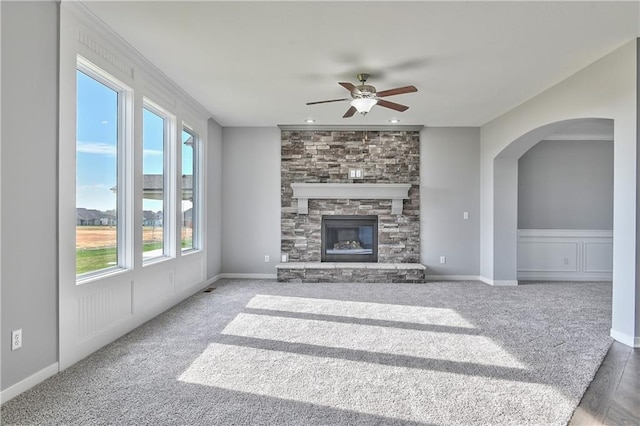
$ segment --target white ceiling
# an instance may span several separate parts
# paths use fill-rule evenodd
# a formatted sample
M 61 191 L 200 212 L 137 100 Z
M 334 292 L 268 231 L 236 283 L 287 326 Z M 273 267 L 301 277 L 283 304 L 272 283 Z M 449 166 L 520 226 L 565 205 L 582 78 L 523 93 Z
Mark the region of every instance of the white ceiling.
M 306 102 L 347 97 L 348 93 L 337 81 L 357 82 L 355 73 L 366 72 L 372 75 L 368 83 L 380 90 L 414 84 L 420 92 L 386 98 L 410 106 L 406 112 L 400 113 L 377 106 L 366 117 L 366 124 L 387 124 L 391 118 L 400 118 L 401 124 L 436 126 L 479 126 L 502 114 L 640 35 L 640 7 L 637 1 L 613 2 L 471 2 L 389 1 L 365 2 L 287 1 L 281 2 L 88 1 L 85 6 L 210 111 L 214 119 L 223 126 L 267 126 L 304 124 L 305 119 L 313 117 L 318 125 L 365 124 L 364 118 L 357 114 L 348 120 L 341 117 L 350 105 L 346 102 L 307 106 Z

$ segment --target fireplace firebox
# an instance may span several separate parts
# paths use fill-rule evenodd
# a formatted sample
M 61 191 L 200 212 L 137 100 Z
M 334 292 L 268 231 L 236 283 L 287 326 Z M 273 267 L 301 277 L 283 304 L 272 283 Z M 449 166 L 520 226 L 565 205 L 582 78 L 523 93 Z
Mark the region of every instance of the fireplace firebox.
M 321 262 L 377 262 L 378 252 L 378 216 L 361 216 L 355 215 L 347 216 L 329 215 L 322 217 L 321 238 Z

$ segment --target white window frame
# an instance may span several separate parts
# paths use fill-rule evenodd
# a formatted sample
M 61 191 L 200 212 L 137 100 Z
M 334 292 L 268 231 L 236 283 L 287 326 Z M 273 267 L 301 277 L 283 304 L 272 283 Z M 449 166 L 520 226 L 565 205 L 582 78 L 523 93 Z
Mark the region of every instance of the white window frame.
M 143 258 L 143 266 L 151 265 L 164 260 L 176 257 L 176 242 L 175 238 L 176 220 L 175 216 L 176 190 L 174 183 L 177 171 L 176 168 L 176 117 L 157 103 L 146 97 L 143 98 L 142 111 L 146 109 L 164 119 L 163 174 L 163 254 L 152 258 Z M 144 169 L 143 165 L 144 147 L 144 138 L 142 138 L 140 143 L 142 144 L 142 158 L 140 159 L 142 179 L 144 181 Z M 144 200 L 144 189 L 143 187 L 141 206 Z M 142 250 L 144 242 L 142 242 L 140 255 L 145 254 Z
M 116 162 L 117 160 L 117 193 L 116 197 L 117 227 L 116 243 L 117 251 L 117 265 L 76 275 L 76 285 L 101 277 L 126 270 L 131 269 L 133 265 L 132 250 L 133 243 L 131 234 L 132 228 L 131 218 L 132 172 L 132 155 L 133 135 L 132 130 L 133 90 L 125 84 L 85 58 L 77 54 L 76 72 L 79 71 L 116 92 L 118 96 L 118 128 Z
M 194 200 L 192 203 L 192 247 L 186 248 L 181 248 L 182 222 L 182 217 L 180 223 L 180 239 L 179 244 L 181 253 L 185 255 L 202 251 L 203 247 L 202 240 L 203 194 L 202 187 L 203 189 L 202 140 L 202 136 L 194 127 L 183 121 L 180 131 L 180 136 L 184 130 L 193 137 L 193 164 L 192 191 Z M 180 155 L 181 160 L 179 173 L 182 177 L 182 155 Z M 182 136 L 179 139 L 181 154 L 182 152 Z M 182 189 L 180 186 L 180 193 L 178 197 L 182 201 Z M 179 213 L 182 215 L 182 208 Z M 183 179 L 180 179 L 181 184 Z

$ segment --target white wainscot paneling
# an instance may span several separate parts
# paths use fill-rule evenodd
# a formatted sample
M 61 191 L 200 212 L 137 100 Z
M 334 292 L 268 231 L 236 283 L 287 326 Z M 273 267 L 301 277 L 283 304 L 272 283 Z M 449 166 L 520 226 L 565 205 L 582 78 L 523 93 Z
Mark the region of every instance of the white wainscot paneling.
M 570 242 L 542 242 L 520 241 L 518 249 L 518 271 L 538 271 L 553 272 L 578 271 L 578 243 Z
M 585 261 L 584 272 L 594 272 L 596 273 L 601 272 L 611 273 L 613 269 L 613 259 L 612 254 L 613 250 L 613 246 L 612 242 L 604 242 L 586 241 L 583 246 L 584 248 L 584 257 Z
M 200 285 L 205 281 L 204 262 L 203 252 L 188 253 L 182 256 L 180 265 L 179 274 L 177 277 L 176 283 L 178 286 L 177 291 L 180 292 L 193 290 L 196 286 Z
M 135 289 L 135 302 L 136 308 L 143 311 L 156 309 L 160 305 L 164 305 L 164 302 L 172 298 L 175 292 L 174 283 L 175 274 L 174 269 L 175 262 L 169 261 L 163 261 L 147 265 L 142 268 L 142 277 Z
M 612 280 L 613 240 L 612 230 L 541 230 L 523 229 L 518 231 L 518 280 Z
M 132 316 L 132 282 L 124 276 L 120 275 L 109 279 L 105 279 L 98 282 L 88 283 L 78 286 L 77 290 L 78 294 L 78 336 L 81 341 L 90 338 L 120 322 L 127 320 Z

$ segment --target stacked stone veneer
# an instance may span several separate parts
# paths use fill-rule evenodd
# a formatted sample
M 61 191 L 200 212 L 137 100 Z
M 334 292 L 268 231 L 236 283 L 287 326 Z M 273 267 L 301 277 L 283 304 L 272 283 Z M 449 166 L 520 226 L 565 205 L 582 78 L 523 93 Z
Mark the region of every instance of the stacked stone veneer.
M 321 262 L 321 219 L 323 215 L 378 215 L 378 263 L 418 263 L 420 259 L 420 242 L 419 215 L 420 211 L 419 184 L 420 174 L 419 131 L 369 131 L 365 140 L 363 131 L 309 131 L 283 130 L 281 140 L 281 252 L 288 254 L 290 262 Z M 391 200 L 367 200 L 309 199 L 309 214 L 297 214 L 297 200 L 293 198 L 291 183 L 410 183 L 409 199 L 403 201 L 403 215 L 391 215 Z M 348 179 L 349 168 L 363 168 L 364 179 Z
M 425 268 L 422 264 L 410 263 L 389 264 L 375 263 L 290 263 L 278 265 L 278 280 L 284 282 L 343 282 L 398 283 L 425 283 Z

